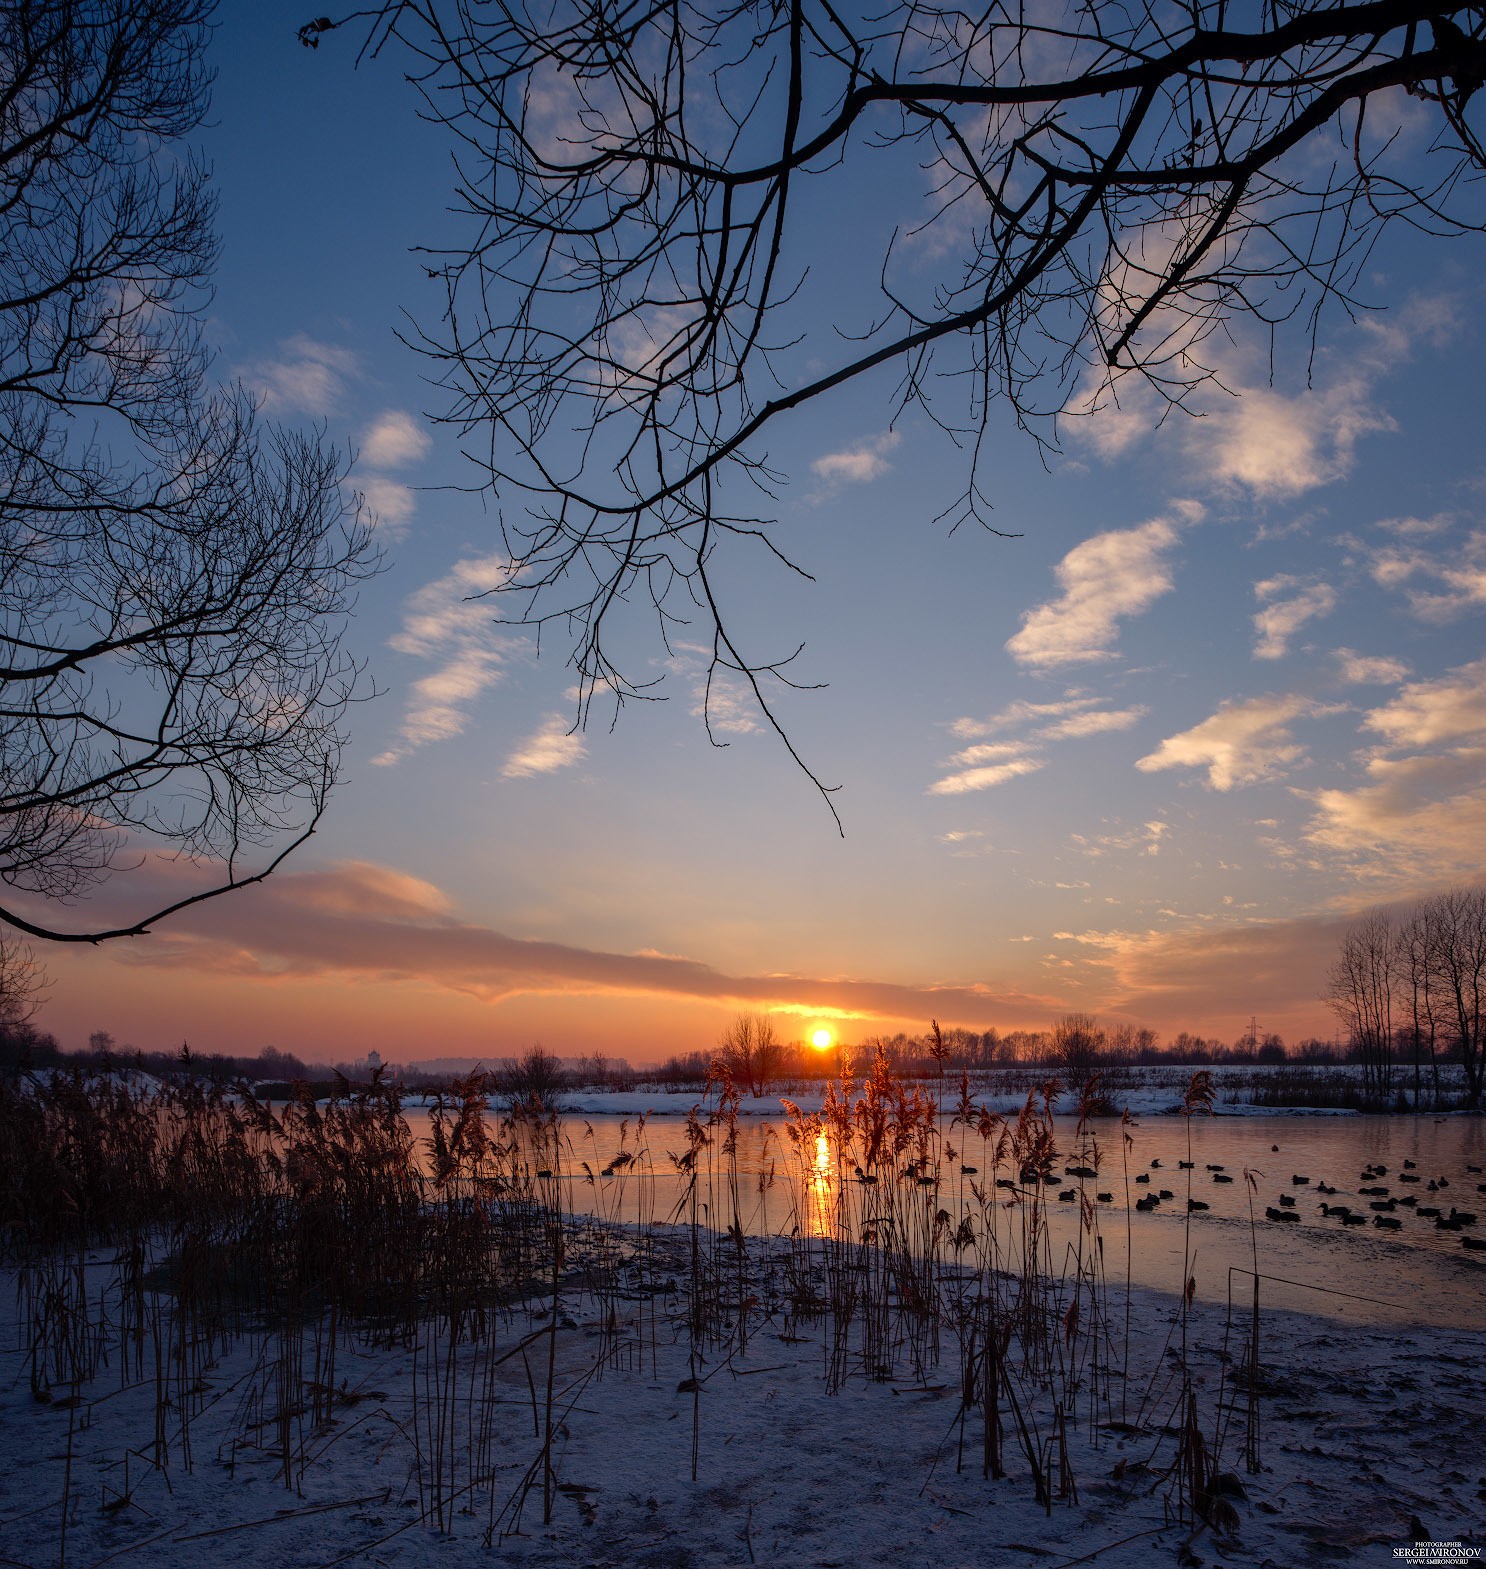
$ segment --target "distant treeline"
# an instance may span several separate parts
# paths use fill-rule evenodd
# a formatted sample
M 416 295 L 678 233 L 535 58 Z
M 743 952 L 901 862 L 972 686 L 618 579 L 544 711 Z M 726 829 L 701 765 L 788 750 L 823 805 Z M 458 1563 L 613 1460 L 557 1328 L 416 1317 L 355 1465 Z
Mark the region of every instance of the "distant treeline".
M 860 1073 L 881 1054 L 896 1075 L 924 1080 L 1001 1068 L 1036 1068 L 1077 1087 L 1093 1072 L 1138 1066 L 1332 1064 L 1368 1061 L 1369 1040 L 1355 1035 L 1347 1047 L 1311 1036 L 1288 1046 L 1279 1035 L 1252 1029 L 1231 1043 L 1182 1031 L 1164 1044 L 1154 1030 L 1125 1023 L 1105 1025 L 1089 1014 L 1071 1013 L 1048 1030 L 979 1030 L 934 1024 L 921 1034 L 874 1035 L 817 1049 L 805 1041 L 781 1041 L 771 1015 L 739 1014 L 714 1048 L 671 1055 L 658 1064 L 638 1067 L 599 1051 L 563 1059 L 536 1047 L 515 1058 L 492 1056 L 484 1073 L 486 1091 L 509 1098 L 587 1089 L 627 1091 L 649 1084 L 669 1088 L 699 1087 L 721 1069 L 746 1093 L 762 1095 L 775 1086 L 834 1078 L 848 1060 Z M 384 1063 L 375 1050 L 355 1061 L 312 1061 L 269 1045 L 254 1055 L 202 1051 L 185 1043 L 172 1050 L 144 1050 L 120 1044 L 106 1031 L 93 1032 L 85 1049 L 69 1051 L 31 1021 L 0 1022 L 0 1070 L 128 1067 L 163 1078 L 183 1076 L 214 1084 L 250 1083 L 267 1098 L 284 1099 L 303 1086 L 319 1097 L 369 1082 L 374 1073 L 415 1093 L 445 1089 L 464 1074 L 441 1065 Z M 1459 1058 L 1442 1037 L 1435 1045 L 1439 1064 Z

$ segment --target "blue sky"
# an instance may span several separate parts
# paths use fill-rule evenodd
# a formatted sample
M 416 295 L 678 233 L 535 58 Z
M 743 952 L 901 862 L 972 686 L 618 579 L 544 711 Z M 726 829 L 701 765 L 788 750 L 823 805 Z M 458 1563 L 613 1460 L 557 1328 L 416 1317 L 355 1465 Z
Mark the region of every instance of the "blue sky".
M 500 534 L 451 430 L 423 418 L 442 398 L 397 332 L 437 317 L 438 297 L 410 247 L 450 240 L 448 148 L 384 60 L 353 70 L 344 40 L 309 53 L 295 43 L 298 8 L 230 6 L 212 50 L 219 74 L 207 147 L 220 193 L 223 254 L 211 324 L 220 374 L 248 382 L 272 419 L 317 424 L 358 455 L 354 479 L 378 513 L 390 567 L 364 594 L 352 636 L 384 692 L 354 714 L 349 776 L 320 835 L 276 880 L 124 947 L 47 957 L 57 982 L 44 1023 L 74 1044 L 98 1027 L 138 1044 L 417 1056 L 507 1053 L 533 1043 L 646 1057 L 708 1045 L 738 1008 L 775 1008 L 790 1035 L 833 1021 L 847 1038 L 940 1022 L 1036 1028 L 1070 1008 L 1233 1040 L 1253 1015 L 1293 1039 L 1332 1028 L 1320 996 L 1338 932 L 1352 912 L 1477 875 L 1486 845 L 1486 466 L 1480 441 L 1481 244 L 1393 236 L 1364 281 L 1385 312 L 1325 318 L 1313 363 L 1303 337 L 1281 332 L 1270 382 L 1269 343 L 1239 331 L 1218 350 L 1227 389 L 1169 418 L 1132 384 L 1113 406 L 1060 427 L 1061 451 L 1046 457 L 999 412 L 990 421 L 988 472 L 998 537 L 933 521 L 964 484 L 964 454 L 914 411 L 894 425 L 887 379 L 846 389 L 771 436 L 781 537 L 814 584 L 743 559 L 726 582 L 736 620 L 755 648 L 780 653 L 806 639 L 797 674 L 824 689 L 782 695 L 779 711 L 812 769 L 834 786 L 846 836 L 744 702 L 718 710 L 725 750 L 709 746 L 698 711 L 703 656 L 682 635 L 668 656 L 638 613 L 625 633 L 633 670 L 665 679 L 666 703 L 636 703 L 574 735 L 571 676 L 559 638 L 536 645 L 469 596 L 501 578 Z M 906 174 L 902 191 L 844 194 L 820 213 L 818 282 L 850 309 L 863 255 L 914 195 Z

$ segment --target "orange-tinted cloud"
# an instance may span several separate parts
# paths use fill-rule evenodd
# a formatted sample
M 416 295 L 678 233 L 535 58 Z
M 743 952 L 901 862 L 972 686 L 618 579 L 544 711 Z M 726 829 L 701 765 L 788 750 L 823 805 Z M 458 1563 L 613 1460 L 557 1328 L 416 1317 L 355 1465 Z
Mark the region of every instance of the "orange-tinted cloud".
M 624 995 L 696 1000 L 733 1005 L 923 1025 L 935 1014 L 968 1023 L 1047 1021 L 1062 1007 L 1057 998 L 977 982 L 913 983 L 791 974 L 733 975 L 696 960 L 648 952 L 620 953 L 512 936 L 453 914 L 438 889 L 418 878 L 357 861 L 315 871 L 281 873 L 264 885 L 197 908 L 188 920 L 163 926 L 148 938 L 112 952 L 131 965 L 232 975 L 262 982 L 337 977 L 381 981 L 415 981 L 493 1002 L 542 994 Z

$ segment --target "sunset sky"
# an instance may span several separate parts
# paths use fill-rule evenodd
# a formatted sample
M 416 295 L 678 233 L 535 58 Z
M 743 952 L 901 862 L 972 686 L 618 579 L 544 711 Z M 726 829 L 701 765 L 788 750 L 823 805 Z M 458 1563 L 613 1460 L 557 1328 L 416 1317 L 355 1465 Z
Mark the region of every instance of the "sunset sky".
M 1365 282 L 1384 313 L 1326 317 L 1310 374 L 1303 340 L 1281 331 L 1271 385 L 1268 341 L 1238 333 L 1218 350 L 1227 389 L 1163 423 L 1140 396 L 1068 427 L 1047 461 L 1007 417 L 992 416 L 994 535 L 932 521 L 964 483 L 964 454 L 917 414 L 891 428 L 890 380 L 855 385 L 772 436 L 780 536 L 814 584 L 742 559 L 727 581 L 731 612 L 753 647 L 778 655 L 806 639 L 797 677 L 826 685 L 780 698 L 792 739 L 834 796 L 846 833 L 744 702 L 723 705 L 718 750 L 698 717 L 704 655 L 682 635 L 667 656 L 638 606 L 625 637 L 634 668 L 664 678 L 662 703 L 635 703 L 575 734 L 572 674 L 558 636 L 536 643 L 470 595 L 498 581 L 505 561 L 493 509 L 472 493 L 454 431 L 425 422 L 441 396 L 396 331 L 436 317 L 439 299 L 410 247 L 453 239 L 446 137 L 422 123 L 389 61 L 351 70 L 352 46 L 298 47 L 304 5 L 227 6 L 212 52 L 219 74 L 207 147 L 220 195 L 223 256 L 211 325 L 219 374 L 257 388 L 268 418 L 315 425 L 358 454 L 353 478 L 378 513 L 390 567 L 364 594 L 351 637 L 384 692 L 354 712 L 348 776 L 317 838 L 269 883 L 98 950 L 45 953 L 54 989 L 40 1022 L 72 1046 L 98 1028 L 137 1046 L 249 1051 L 270 1044 L 311 1057 L 504 1056 L 533 1045 L 647 1059 L 709 1045 L 740 1008 L 775 1010 L 787 1039 L 829 1022 L 849 1040 L 928 1024 L 1042 1028 L 1068 1009 L 1235 1040 L 1251 1019 L 1292 1039 L 1334 1028 L 1320 996 L 1339 931 L 1357 910 L 1479 875 L 1486 855 L 1486 449 L 1481 442 L 1482 242 L 1390 238 Z M 163 864 L 142 874 L 164 888 L 188 873 Z M 1426 134 L 1403 105 L 1403 134 Z

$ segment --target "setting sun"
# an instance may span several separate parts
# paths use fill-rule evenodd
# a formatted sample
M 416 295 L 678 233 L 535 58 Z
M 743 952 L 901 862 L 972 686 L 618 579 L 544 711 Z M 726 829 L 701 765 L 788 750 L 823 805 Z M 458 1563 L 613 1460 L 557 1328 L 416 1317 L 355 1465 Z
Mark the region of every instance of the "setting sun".
M 828 1029 L 822 1028 L 816 1030 L 811 1037 L 812 1043 L 817 1050 L 826 1050 L 832 1043 L 832 1035 Z

